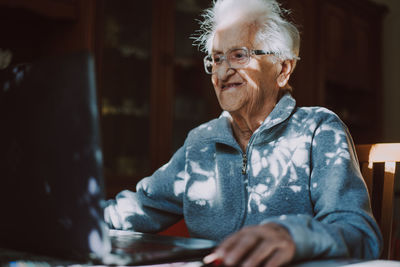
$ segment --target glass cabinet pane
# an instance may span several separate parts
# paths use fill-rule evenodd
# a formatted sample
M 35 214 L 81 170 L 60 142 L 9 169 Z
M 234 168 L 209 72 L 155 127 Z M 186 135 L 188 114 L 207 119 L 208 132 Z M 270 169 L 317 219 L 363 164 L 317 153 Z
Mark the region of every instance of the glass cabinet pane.
M 175 49 L 174 72 L 174 91 L 175 89 L 174 104 L 173 139 L 172 148 L 174 150 L 180 147 L 183 143 L 189 130 L 201 124 L 218 115 L 219 111 L 218 103 L 211 82 L 211 77 L 204 72 L 203 61 L 204 53 L 200 52 L 198 48 L 193 46 L 193 36 L 199 28 L 197 20 L 201 19 L 201 14 L 203 10 L 211 5 L 212 1 L 196 0 L 176 0 L 175 13 Z
M 152 16 L 151 1 L 113 0 L 104 0 L 103 38 L 101 83 L 102 123 L 102 133 L 104 156 L 104 165 L 106 177 L 131 176 L 138 177 L 149 171 L 149 126 L 150 106 L 149 102 L 150 88 L 151 36 Z

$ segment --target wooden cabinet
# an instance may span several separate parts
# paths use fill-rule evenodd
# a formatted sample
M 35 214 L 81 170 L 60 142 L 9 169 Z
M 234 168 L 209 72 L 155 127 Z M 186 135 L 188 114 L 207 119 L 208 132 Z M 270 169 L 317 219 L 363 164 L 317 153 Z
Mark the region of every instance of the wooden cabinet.
M 98 56 L 101 62 L 101 75 L 99 87 L 101 96 L 103 145 L 107 192 L 110 197 L 126 187 L 134 191 L 137 181 L 151 173 L 169 160 L 171 156 L 183 143 L 189 130 L 218 115 L 220 112 L 209 77 L 203 70 L 203 54 L 191 45 L 191 35 L 199 28 L 196 22 L 202 9 L 208 5 L 207 1 L 167 0 L 157 0 L 142 2 L 128 0 L 122 1 L 104 0 L 101 14 L 102 20 L 100 41 L 102 48 Z
M 13 50 L 13 63 L 29 61 L 46 56 L 84 49 L 92 51 L 96 57 L 99 102 L 102 112 L 102 133 L 107 192 L 110 197 L 123 188 L 134 189 L 136 182 L 168 161 L 175 150 L 181 145 L 190 129 L 219 115 L 220 109 L 209 77 L 203 70 L 203 54 L 193 47 L 191 36 L 199 28 L 197 22 L 203 9 L 211 5 L 211 1 L 197 0 L 161 0 L 143 1 L 121 0 L 0 0 L 0 25 L 1 39 L 0 48 Z M 325 106 L 336 112 L 349 127 L 356 143 L 378 143 L 381 137 L 382 115 L 381 49 L 382 19 L 387 9 L 368 0 L 281 0 L 283 6 L 292 9 L 290 16 L 299 27 L 302 36 L 300 60 L 291 79 L 298 105 L 318 105 Z
M 202 54 L 192 47 L 190 37 L 199 27 L 194 19 L 200 19 L 201 10 L 210 5 L 212 1 L 189 0 L 162 0 L 133 4 L 129 1 L 117 1 L 105 0 L 104 21 L 108 23 L 111 16 L 117 21 L 120 36 L 125 35 L 136 41 L 142 40 L 143 48 L 148 56 L 142 63 L 122 54 L 120 63 L 106 60 L 103 55 L 102 66 L 106 69 L 117 64 L 121 69 L 102 71 L 102 79 L 115 79 L 114 84 L 104 81 L 101 88 L 104 110 L 109 103 L 109 99 L 115 99 L 111 106 L 118 110 L 122 110 L 131 103 L 139 110 L 143 110 L 146 115 L 141 120 L 133 116 L 109 115 L 103 110 L 104 155 L 108 190 L 111 195 L 124 188 L 133 188 L 137 181 L 165 163 L 176 149 L 183 143 L 188 130 L 213 117 L 217 116 L 220 112 L 209 77 L 203 73 Z M 292 9 L 290 16 L 299 27 L 302 37 L 300 61 L 292 78 L 294 93 L 299 105 L 325 106 L 335 111 L 348 126 L 356 143 L 378 142 L 381 135 L 382 108 L 381 55 L 381 43 L 382 21 L 386 9 L 369 1 L 347 0 L 282 0 L 283 6 Z M 120 50 L 124 47 L 124 40 L 117 44 Z M 134 23 L 135 18 L 141 18 L 141 22 Z M 118 77 L 125 74 L 130 80 Z M 119 10 L 112 11 L 118 4 Z M 110 48 L 104 47 L 104 54 Z M 104 28 L 110 30 L 106 24 Z
M 52 18 L 58 20 L 74 20 L 78 17 L 77 1 L 73 0 L 66 0 L 62 1 L 58 0 L 38 0 L 34 1 L 26 0 L 1 0 L 0 3 L 3 8 L 24 9 L 37 14 L 44 17 Z
M 10 50 L 13 55 L 13 59 L 12 64 L 17 64 L 23 62 L 27 62 L 49 56 L 79 50 L 89 50 L 93 52 L 96 50 L 95 40 L 96 0 L 37 0 L 33 1 L 27 0 L 0 0 L 0 48 Z
M 325 71 L 321 78 L 324 91 L 324 104 L 335 111 L 345 121 L 354 137 L 356 143 L 372 143 L 380 140 L 382 132 L 382 94 L 381 69 L 381 40 L 383 9 L 376 5 L 368 2 L 360 6 L 358 1 L 345 1 L 341 3 L 337 1 L 327 1 L 321 5 L 321 17 L 324 18 L 321 25 L 323 60 L 325 64 Z
M 348 0 L 291 0 L 285 1 L 285 6 L 292 8 L 294 20 L 299 24 L 302 35 L 301 60 L 293 77 L 294 93 L 300 105 L 321 105 L 329 108 L 338 114 L 348 127 L 356 143 L 375 143 L 380 141 L 382 137 L 382 73 L 381 63 L 382 21 L 387 8 L 368 1 Z
M 113 194 L 124 186 L 129 188 L 136 183 L 136 177 L 146 175 L 149 171 L 151 163 L 150 158 L 150 125 L 153 120 L 150 108 L 151 99 L 152 47 L 152 28 L 153 22 L 151 1 L 143 2 L 138 9 L 137 1 L 102 1 L 101 15 L 101 25 L 98 25 L 100 34 L 98 42 L 102 44 L 97 59 L 102 63 L 98 72 L 99 78 L 98 90 L 101 96 L 100 100 L 102 113 L 101 122 L 102 131 L 104 168 L 107 184 L 107 191 Z

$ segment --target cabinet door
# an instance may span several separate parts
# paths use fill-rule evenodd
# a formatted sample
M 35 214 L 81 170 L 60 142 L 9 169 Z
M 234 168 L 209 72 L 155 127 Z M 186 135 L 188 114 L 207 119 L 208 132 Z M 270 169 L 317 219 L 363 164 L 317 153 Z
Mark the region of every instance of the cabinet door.
M 63 1 L 51 0 L 38 0 L 34 1 L 16 0 L 0 0 L 0 49 L 9 50 L 12 54 L 12 59 L 11 64 L 27 63 L 49 57 L 58 56 L 62 54 L 76 51 L 87 50 L 93 52 L 95 48 L 94 39 L 94 27 L 96 0 L 67 0 Z
M 191 129 L 217 116 L 221 112 L 216 97 L 211 81 L 211 76 L 205 73 L 203 63 L 203 59 L 206 54 L 199 51 L 198 47 L 193 46 L 193 39 L 196 32 L 199 28 L 198 20 L 201 19 L 201 12 L 211 4 L 211 1 L 197 0 L 176 0 L 175 11 L 175 36 L 174 41 L 175 45 L 174 62 L 174 111 L 173 120 L 172 151 L 174 151 L 183 144 L 187 134 Z
M 197 48 L 192 46 L 191 35 L 199 28 L 195 19 L 200 19 L 200 12 L 211 3 L 206 1 L 168 0 L 146 1 L 139 2 L 128 0 L 103 0 L 102 16 L 100 28 L 103 32 L 101 40 L 103 44 L 98 57 L 101 62 L 100 80 L 102 115 L 102 133 L 107 192 L 110 197 L 122 189 L 134 189 L 137 182 L 168 161 L 176 149 L 182 145 L 189 130 L 219 114 L 220 112 L 210 78 L 203 70 L 203 55 Z
M 102 130 L 104 165 L 108 194 L 114 194 L 123 187 L 133 189 L 136 183 L 137 177 L 142 177 L 150 172 L 150 125 L 151 55 L 152 9 L 152 1 L 141 1 L 139 7 L 137 1 L 123 0 L 116 1 L 110 0 L 105 0 L 102 17 L 102 48 L 100 53 L 101 63 L 101 77 L 99 77 L 101 93 L 102 118 L 101 122 Z
M 321 4 L 321 24 L 320 33 L 322 37 L 321 50 L 322 66 L 324 67 L 322 80 L 323 100 L 322 104 L 336 112 L 349 128 L 356 143 L 374 143 L 378 141 L 381 135 L 381 96 L 382 92 L 381 81 L 381 67 L 380 63 L 381 53 L 380 45 L 381 35 L 381 25 L 384 9 L 370 2 L 352 1 L 354 0 L 340 1 L 323 0 Z
M 351 58 L 352 49 L 351 36 L 349 32 L 349 14 L 347 14 L 346 10 L 328 2 L 323 4 L 322 9 L 322 19 L 323 17 L 322 26 L 322 43 L 324 46 L 323 53 L 324 51 L 323 57 L 325 61 L 326 71 L 325 69 L 326 78 L 331 80 L 340 81 L 345 84 L 348 83 L 351 78 L 350 65 L 345 63 Z

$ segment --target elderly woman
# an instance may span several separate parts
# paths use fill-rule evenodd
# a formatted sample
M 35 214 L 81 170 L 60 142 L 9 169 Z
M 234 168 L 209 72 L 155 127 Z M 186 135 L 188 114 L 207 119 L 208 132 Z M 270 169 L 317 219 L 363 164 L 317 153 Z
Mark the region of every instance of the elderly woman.
M 220 105 L 224 111 L 220 117 L 196 128 L 190 132 L 184 144 L 173 156 L 169 162 L 137 185 L 136 193 L 126 190 L 118 194 L 115 200 L 110 200 L 105 211 L 105 219 L 111 227 L 146 232 L 157 232 L 184 218 L 191 236 L 221 241 L 215 252 L 205 258 L 206 263 L 220 257 L 227 266 L 257 266 L 261 264 L 276 266 L 303 259 L 349 257 L 370 259 L 379 257 L 382 241 L 378 226 L 372 216 L 367 191 L 360 172 L 351 137 L 345 125 L 335 114 L 324 108 L 317 107 L 299 108 L 290 93 L 289 78 L 295 67 L 299 51 L 299 33 L 293 25 L 283 19 L 281 10 L 276 0 L 217 0 L 211 9 L 205 11 L 200 44 L 208 53 L 204 60 L 205 70 L 210 75 Z

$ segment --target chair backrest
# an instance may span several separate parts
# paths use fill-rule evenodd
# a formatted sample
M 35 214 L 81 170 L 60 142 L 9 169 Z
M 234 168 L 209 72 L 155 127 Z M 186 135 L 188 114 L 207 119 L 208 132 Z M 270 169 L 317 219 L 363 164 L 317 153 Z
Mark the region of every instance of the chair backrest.
M 393 259 L 394 253 L 392 246 L 392 232 L 394 205 L 394 186 L 396 174 L 396 164 L 400 162 L 400 143 L 381 143 L 379 144 L 356 145 L 357 154 L 363 176 L 369 191 L 373 213 L 381 229 L 384 241 L 384 249 L 381 258 L 388 259 Z M 399 166 L 397 166 L 397 172 L 399 172 Z

